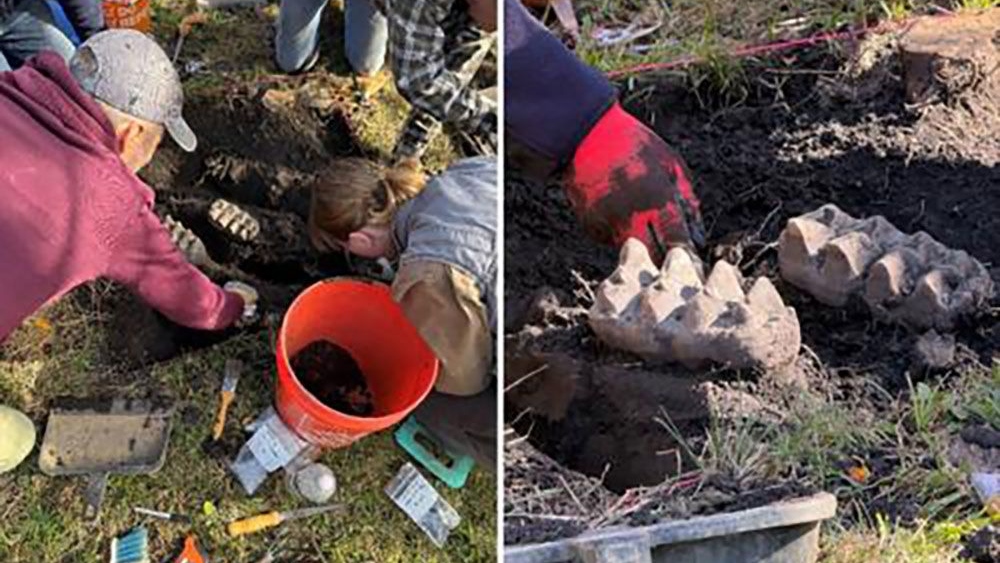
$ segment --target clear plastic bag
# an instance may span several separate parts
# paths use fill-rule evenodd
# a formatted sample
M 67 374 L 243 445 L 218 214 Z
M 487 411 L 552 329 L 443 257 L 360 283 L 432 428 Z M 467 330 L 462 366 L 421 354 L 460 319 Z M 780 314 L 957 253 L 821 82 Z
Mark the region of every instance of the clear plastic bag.
M 385 492 L 394 502 L 401 509 L 419 526 L 437 547 L 443 547 L 452 530 L 458 526 L 461 520 L 460 516 L 420 473 L 412 464 L 406 463 L 385 488 Z

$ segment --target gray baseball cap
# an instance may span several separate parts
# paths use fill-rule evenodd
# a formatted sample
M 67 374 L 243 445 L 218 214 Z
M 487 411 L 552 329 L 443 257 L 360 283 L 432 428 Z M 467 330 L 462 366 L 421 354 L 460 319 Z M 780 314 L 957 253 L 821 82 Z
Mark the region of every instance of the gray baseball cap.
M 83 89 L 97 99 L 131 116 L 162 125 L 178 145 L 186 151 L 193 152 L 197 145 L 196 136 L 182 117 L 183 93 L 179 76 L 168 56 L 152 38 L 138 31 L 129 29 L 113 29 L 96 34 L 82 44 L 70 61 L 71 72 Z

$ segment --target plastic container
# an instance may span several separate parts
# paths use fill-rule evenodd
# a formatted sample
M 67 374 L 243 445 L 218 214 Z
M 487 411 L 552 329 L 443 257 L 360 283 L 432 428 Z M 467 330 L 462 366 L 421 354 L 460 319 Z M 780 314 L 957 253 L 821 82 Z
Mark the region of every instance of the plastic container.
M 103 7 L 106 25 L 110 28 L 129 28 L 150 34 L 152 27 L 150 0 L 103 0 Z
M 278 370 L 276 408 L 286 425 L 308 442 L 326 448 L 344 447 L 368 434 L 383 430 L 401 421 L 426 397 L 433 387 L 438 373 L 438 360 L 393 299 L 387 286 L 376 282 L 339 278 L 316 283 L 298 296 L 286 313 L 278 337 L 276 351 Z M 354 357 L 365 376 L 373 398 L 375 411 L 372 417 L 359 417 L 336 411 L 319 401 L 302 386 L 292 370 L 290 358 L 316 340 L 328 340 L 344 348 Z
M 836 515 L 837 499 L 829 493 L 821 493 L 813 496 L 747 510 L 681 520 L 674 520 L 643 527 L 619 527 L 595 531 L 572 538 L 552 542 L 505 547 L 504 563 L 554 563 L 561 562 L 616 563 L 815 563 L 819 555 L 820 522 Z

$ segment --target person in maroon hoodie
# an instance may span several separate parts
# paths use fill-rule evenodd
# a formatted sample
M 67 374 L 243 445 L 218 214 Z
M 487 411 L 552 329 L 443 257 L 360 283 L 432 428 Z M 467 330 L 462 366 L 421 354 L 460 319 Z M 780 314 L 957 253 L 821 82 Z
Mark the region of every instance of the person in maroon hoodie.
M 153 211 L 154 192 L 135 175 L 152 159 L 165 131 L 186 151 L 194 151 L 197 140 L 181 115 L 183 96 L 180 80 L 168 57 L 152 39 L 135 30 L 114 30 L 97 33 L 83 44 L 68 64 L 54 52 L 43 52 L 16 71 L 0 73 L 0 258 L 0 343 L 33 312 L 79 285 L 98 278 L 108 278 L 124 284 L 169 319 L 184 326 L 206 330 L 221 330 L 254 313 L 257 293 L 251 287 L 231 281 L 223 290 L 186 261 Z

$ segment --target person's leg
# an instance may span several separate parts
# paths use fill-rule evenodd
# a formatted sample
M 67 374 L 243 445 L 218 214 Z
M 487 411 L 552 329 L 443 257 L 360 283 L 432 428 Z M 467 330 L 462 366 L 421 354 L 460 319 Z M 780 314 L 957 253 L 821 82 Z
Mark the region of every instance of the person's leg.
M 281 0 L 276 35 L 276 60 L 280 69 L 289 73 L 309 70 L 318 57 L 319 31 L 323 11 L 329 0 Z
M 448 66 L 460 79 L 466 88 L 474 88 L 473 82 L 494 45 L 496 41 L 496 34 L 486 32 L 477 27 L 466 25 L 459 29 L 448 48 Z M 495 155 L 497 139 L 493 136 L 484 136 L 479 131 L 469 130 L 465 127 L 449 127 L 448 131 L 453 135 L 457 134 L 463 153 L 468 156 Z M 484 91 L 480 91 L 483 96 L 491 97 Z M 491 98 L 496 102 L 495 92 Z
M 495 471 L 497 435 L 496 424 L 496 385 L 493 357 L 494 338 L 484 310 L 476 284 L 468 275 L 440 262 L 413 261 L 402 265 L 393 283 L 393 295 L 402 307 L 407 317 L 439 358 L 440 369 L 435 389 L 416 410 L 414 414 L 433 436 L 450 449 L 469 455 L 490 471 Z
M 448 38 L 445 48 L 447 53 L 446 66 L 460 81 L 464 88 L 470 88 L 473 80 L 496 41 L 496 34 L 486 32 L 474 25 L 466 13 L 449 22 L 445 30 Z M 421 157 L 433 139 L 442 130 L 442 124 L 427 112 L 413 107 L 395 146 L 393 157 L 395 161 Z M 462 144 L 475 148 L 467 152 L 471 154 L 495 154 L 495 148 L 489 149 L 490 145 L 495 147 L 495 140 L 487 140 L 473 139 L 471 143 L 467 141 Z M 474 132 L 466 131 L 465 135 L 474 135 Z
M 0 37 L 0 50 L 11 68 L 17 68 L 40 51 L 54 51 L 68 61 L 76 51 L 72 43 L 55 24 L 50 10 L 45 2 L 40 0 L 22 0 L 15 5 L 13 12 L 4 26 L 4 30 Z
M 345 46 L 346 56 L 353 70 L 361 75 L 370 75 L 378 72 L 384 66 L 388 37 L 387 19 L 374 6 L 371 0 L 345 0 Z

